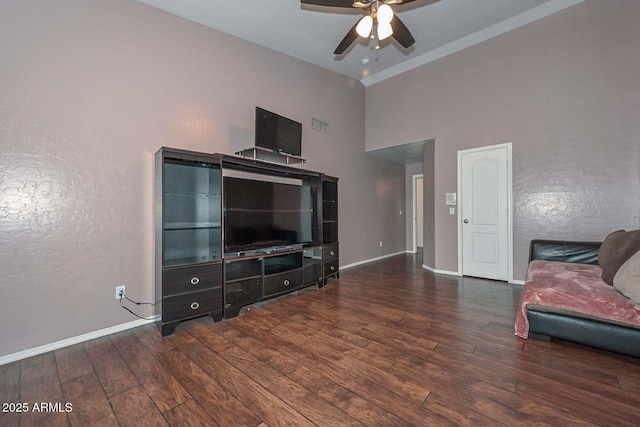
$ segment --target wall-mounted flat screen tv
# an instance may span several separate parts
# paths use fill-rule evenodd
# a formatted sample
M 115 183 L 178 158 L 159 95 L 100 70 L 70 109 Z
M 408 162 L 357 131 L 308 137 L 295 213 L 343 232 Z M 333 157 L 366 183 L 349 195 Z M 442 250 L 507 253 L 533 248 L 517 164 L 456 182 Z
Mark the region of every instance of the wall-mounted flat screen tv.
M 255 146 L 260 147 L 295 156 L 301 156 L 302 128 L 302 124 L 298 122 L 258 107 L 256 107 L 255 132 Z
M 224 204 L 224 251 L 228 253 L 311 243 L 313 234 L 312 213 L 312 192 L 310 186 L 254 180 L 227 176 L 223 178 Z

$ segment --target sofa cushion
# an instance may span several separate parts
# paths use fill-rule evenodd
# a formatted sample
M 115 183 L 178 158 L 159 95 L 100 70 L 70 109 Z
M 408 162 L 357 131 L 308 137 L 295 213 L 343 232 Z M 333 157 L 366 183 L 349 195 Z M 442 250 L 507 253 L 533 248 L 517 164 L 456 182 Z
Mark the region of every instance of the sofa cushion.
M 572 317 L 592 319 L 597 319 L 601 322 L 628 326 L 633 328 L 640 329 L 640 310 L 635 310 L 631 301 L 613 287 L 608 285 L 601 280 L 601 268 L 595 265 L 534 260 L 529 265 L 515 325 L 516 336 L 527 339 L 529 331 L 528 310 L 542 311 L 567 314 L 571 312 Z
M 598 253 L 598 262 L 602 270 L 602 280 L 609 285 L 613 285 L 613 279 L 619 268 L 633 255 L 640 250 L 640 230 L 629 231 L 619 230 L 608 235 L 603 242 Z
M 638 251 L 627 260 L 618 270 L 614 278 L 614 288 L 631 300 L 637 310 L 640 309 L 640 251 Z

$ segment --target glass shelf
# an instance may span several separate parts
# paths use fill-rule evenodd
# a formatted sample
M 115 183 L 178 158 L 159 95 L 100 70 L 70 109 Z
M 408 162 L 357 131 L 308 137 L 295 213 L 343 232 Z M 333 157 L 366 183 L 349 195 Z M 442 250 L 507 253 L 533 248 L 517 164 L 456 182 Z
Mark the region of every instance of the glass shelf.
M 213 193 L 199 192 L 186 192 L 182 191 L 178 192 L 165 191 L 163 196 L 182 196 L 186 197 L 193 196 L 198 196 L 209 197 L 218 198 L 222 195 L 220 193 L 212 194 Z
M 164 236 L 165 245 L 164 252 L 164 266 L 188 263 L 204 262 L 220 260 L 222 257 L 220 241 L 221 231 L 219 227 L 207 227 L 205 228 L 184 228 L 164 229 Z
M 218 222 L 173 222 L 171 223 L 165 223 L 164 230 L 173 230 L 194 229 L 199 229 L 220 228 L 221 224 Z
M 221 173 L 220 166 L 214 163 L 181 161 L 165 158 L 163 189 L 163 266 L 171 266 L 216 261 L 222 259 L 221 240 Z
M 206 262 L 212 262 L 221 260 L 219 256 L 212 256 L 208 257 L 191 257 L 165 260 L 164 267 L 172 267 L 184 265 L 194 264 L 198 264 Z
M 300 157 L 274 151 L 258 147 L 252 147 L 234 153 L 239 156 L 256 160 L 261 160 L 279 164 L 294 165 L 300 166 L 302 168 L 307 160 Z

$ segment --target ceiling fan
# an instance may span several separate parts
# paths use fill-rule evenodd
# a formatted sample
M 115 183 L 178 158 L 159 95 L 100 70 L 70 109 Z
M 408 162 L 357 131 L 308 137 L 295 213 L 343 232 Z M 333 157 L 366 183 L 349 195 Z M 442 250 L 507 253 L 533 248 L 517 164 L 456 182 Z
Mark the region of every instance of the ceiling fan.
M 362 18 L 353 26 L 335 49 L 334 54 L 340 55 L 360 36 L 366 38 L 371 37 L 381 41 L 392 35 L 405 49 L 415 44 L 415 40 L 410 32 L 403 22 L 393 12 L 390 5 L 395 4 L 406 4 L 415 0 L 301 0 L 301 4 L 335 7 L 349 7 L 360 8 L 367 14 Z M 376 44 L 377 50 L 380 44 Z

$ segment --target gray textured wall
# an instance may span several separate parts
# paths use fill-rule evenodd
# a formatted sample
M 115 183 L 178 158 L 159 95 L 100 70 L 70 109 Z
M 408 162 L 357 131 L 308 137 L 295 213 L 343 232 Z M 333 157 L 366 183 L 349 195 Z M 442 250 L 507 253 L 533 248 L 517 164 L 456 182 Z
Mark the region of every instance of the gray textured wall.
M 448 215 L 444 200 L 445 192 L 456 192 L 456 154 L 458 150 L 507 142 L 513 142 L 514 244 L 514 274 L 516 279 L 524 279 L 527 264 L 528 242 L 535 238 L 601 240 L 612 230 L 639 228 L 640 194 L 640 51 L 640 2 L 633 0 L 589 0 L 500 36 L 367 88 L 367 150 L 435 137 L 435 268 L 457 272 L 457 217 Z
M 341 265 L 404 250 L 404 220 L 398 216 L 398 206 L 404 205 L 404 169 L 373 158 L 364 151 L 364 89 L 359 82 L 170 15 L 131 0 L 62 0 L 58 1 L 10 0 L 0 2 L 0 280 L 3 296 L 0 302 L 0 356 L 136 320 L 117 305 L 114 286 L 124 283 L 131 298 L 153 301 L 153 155 L 161 145 L 208 152 L 230 153 L 253 144 L 254 110 L 256 104 L 303 123 L 303 156 L 309 160 L 307 167 L 339 177 Z M 310 130 L 311 116 L 331 125 L 331 135 Z

